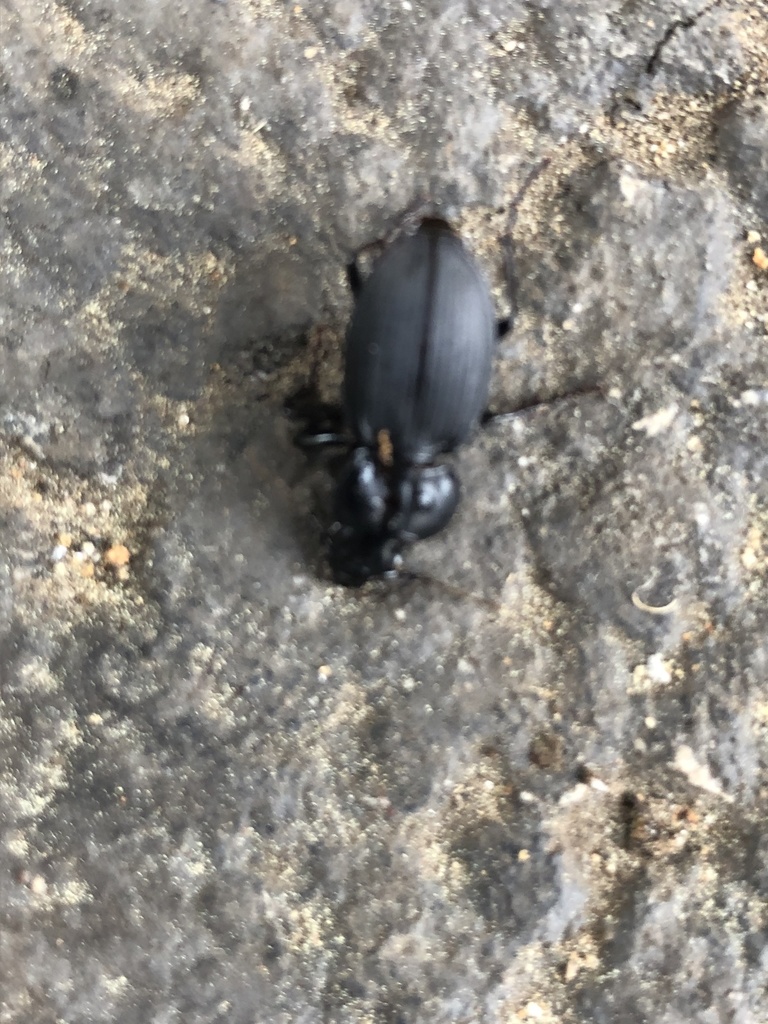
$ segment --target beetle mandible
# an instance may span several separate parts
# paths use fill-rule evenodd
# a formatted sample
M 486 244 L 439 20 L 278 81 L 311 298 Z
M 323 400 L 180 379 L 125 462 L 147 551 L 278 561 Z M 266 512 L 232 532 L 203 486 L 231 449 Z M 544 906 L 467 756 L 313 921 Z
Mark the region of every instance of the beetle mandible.
M 363 280 L 355 259 L 347 269 L 355 303 L 346 338 L 342 415 L 348 436 L 325 430 L 303 433 L 302 445 L 345 443 L 350 449 L 337 483 L 328 557 L 335 582 L 357 587 L 373 576 L 391 575 L 400 567 L 404 548 L 445 528 L 455 511 L 460 497 L 459 481 L 452 467 L 441 459 L 466 441 L 486 409 L 495 343 L 509 322 L 496 320 L 489 285 L 476 262 L 448 222 L 435 216 L 423 218 L 414 234 L 402 233 L 377 259 L 369 276 Z

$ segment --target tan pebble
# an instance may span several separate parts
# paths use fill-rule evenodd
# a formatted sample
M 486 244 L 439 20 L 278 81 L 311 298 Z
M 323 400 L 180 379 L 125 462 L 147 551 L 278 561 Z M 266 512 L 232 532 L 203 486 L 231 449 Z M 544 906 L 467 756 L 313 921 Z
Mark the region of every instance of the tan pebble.
M 85 516 L 90 517 L 94 516 L 96 513 L 96 507 L 94 503 L 90 501 L 87 502 L 82 505 L 82 511 Z
M 127 566 L 121 566 L 117 568 L 116 574 L 119 581 L 125 582 L 130 578 L 130 574 L 129 570 Z
M 73 538 L 71 533 L 63 532 L 58 534 L 57 540 L 57 544 L 67 548 L 70 548 L 73 542 Z
M 93 578 L 95 572 L 95 568 L 92 562 L 88 561 L 78 563 L 77 567 L 80 575 L 85 578 Z
M 68 573 L 68 566 L 66 562 L 62 561 L 57 561 L 53 567 L 53 571 L 55 575 L 59 577 L 65 577 Z
M 522 862 L 526 862 L 530 860 L 530 851 L 526 849 L 521 849 L 518 854 L 518 861 Z
M 761 270 L 768 270 L 768 255 L 763 248 L 757 247 L 754 251 L 752 259 L 754 264 Z
M 747 243 L 753 245 L 757 245 L 761 240 L 761 233 L 755 230 L 750 230 L 747 234 Z
M 317 56 L 319 51 L 317 46 L 311 46 L 304 49 L 304 57 L 310 60 Z
M 114 544 L 104 554 L 104 561 L 110 565 L 116 567 L 124 567 L 129 563 L 131 555 L 128 548 L 122 544 Z

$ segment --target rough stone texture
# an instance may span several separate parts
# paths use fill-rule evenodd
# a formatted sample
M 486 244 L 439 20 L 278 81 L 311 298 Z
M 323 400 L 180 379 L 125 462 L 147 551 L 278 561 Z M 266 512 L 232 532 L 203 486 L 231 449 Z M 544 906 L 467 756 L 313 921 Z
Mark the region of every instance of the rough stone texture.
M 451 2 L 152 0 L 7 0 L 0 8 L 0 517 L 0 1024 L 71 1022 L 414 1024 L 533 1021 L 573 1024 L 750 1024 L 768 1019 L 768 455 L 768 275 L 755 251 L 766 244 L 768 5 L 762 0 Z M 515 307 L 516 329 L 501 343 L 492 403 L 501 411 L 572 392 L 572 397 L 495 423 L 457 456 L 465 500 L 451 529 L 411 551 L 408 576 L 351 593 L 328 584 L 321 541 L 333 483 L 326 460 L 299 454 L 282 403 L 312 376 L 327 399 L 337 393 L 348 299 L 342 267 L 354 248 L 393 228 L 405 207 L 426 196 L 455 219 L 493 278 L 500 315 Z

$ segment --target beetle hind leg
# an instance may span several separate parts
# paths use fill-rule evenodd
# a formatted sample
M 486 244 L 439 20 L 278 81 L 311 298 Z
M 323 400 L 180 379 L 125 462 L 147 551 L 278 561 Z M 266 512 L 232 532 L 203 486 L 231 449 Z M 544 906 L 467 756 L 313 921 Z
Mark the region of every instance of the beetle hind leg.
M 502 422 L 534 411 L 553 408 L 564 402 L 583 397 L 593 395 L 603 396 L 603 390 L 597 385 L 585 385 L 569 391 L 556 394 L 546 399 L 540 399 L 535 397 L 525 400 L 514 409 L 502 411 L 486 410 L 480 418 L 480 426 L 485 427 L 496 422 Z
M 353 297 L 357 298 L 361 290 L 363 282 L 363 278 L 356 257 L 348 263 L 346 268 L 346 272 L 348 284 Z

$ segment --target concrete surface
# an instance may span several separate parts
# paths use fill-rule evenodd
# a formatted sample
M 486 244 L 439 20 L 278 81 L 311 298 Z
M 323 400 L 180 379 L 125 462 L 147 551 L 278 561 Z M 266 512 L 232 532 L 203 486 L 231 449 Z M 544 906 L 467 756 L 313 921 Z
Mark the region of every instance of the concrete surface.
M 522 1020 L 571 1024 L 749 1024 L 768 1020 L 768 608 L 768 256 L 768 5 L 762 0 L 503 0 L 318 0 L 285 4 L 264 0 L 4 0 L 0 5 L 0 516 L 0 1024 L 213 1024 L 508 1024 Z M 500 315 L 516 306 L 516 329 L 501 343 L 492 403 L 498 411 L 595 385 L 601 390 L 494 423 L 458 456 L 465 501 L 449 531 L 410 552 L 411 577 L 353 592 L 329 584 L 321 542 L 333 482 L 326 463 L 296 451 L 282 402 L 314 374 L 326 399 L 337 395 L 348 300 L 342 270 L 354 247 L 380 236 L 421 195 L 452 216 L 491 274 Z M 512 224 L 514 276 L 501 256 Z M 533 170 L 532 183 L 512 217 L 520 186 Z

